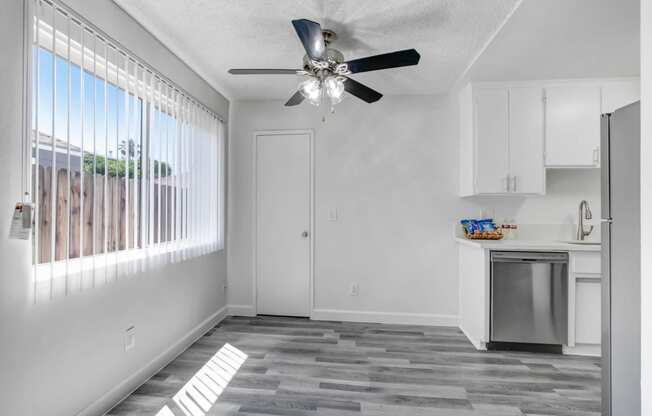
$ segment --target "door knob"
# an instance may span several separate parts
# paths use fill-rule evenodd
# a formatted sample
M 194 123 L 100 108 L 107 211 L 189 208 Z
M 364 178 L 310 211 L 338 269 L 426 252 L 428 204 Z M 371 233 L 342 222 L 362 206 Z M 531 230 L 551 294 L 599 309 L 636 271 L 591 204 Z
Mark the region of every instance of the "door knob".
M 301 235 L 303 238 L 307 238 L 309 235 L 308 231 L 303 231 Z

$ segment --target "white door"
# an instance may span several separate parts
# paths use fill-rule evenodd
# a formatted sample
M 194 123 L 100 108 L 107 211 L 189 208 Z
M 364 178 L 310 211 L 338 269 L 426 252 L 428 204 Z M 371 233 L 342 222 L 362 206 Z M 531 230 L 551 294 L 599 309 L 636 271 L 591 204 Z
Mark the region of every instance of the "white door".
M 507 189 L 508 125 L 508 90 L 504 89 L 478 89 L 475 94 L 475 106 L 474 111 L 475 115 L 476 163 L 476 192 L 482 194 L 506 193 Z M 470 154 L 461 157 L 475 157 Z
M 600 126 L 601 106 L 601 93 L 599 85 L 560 85 L 546 88 L 546 166 L 562 166 L 589 167 L 599 165 Z
M 256 134 L 256 284 L 257 314 L 300 316 L 310 316 L 310 241 L 312 237 L 310 228 L 311 218 L 311 137 L 308 133 Z
M 543 89 L 535 87 L 510 88 L 509 97 L 509 140 L 511 187 L 511 192 L 529 194 L 545 194 L 544 178 L 545 174 L 544 167 L 544 118 Z

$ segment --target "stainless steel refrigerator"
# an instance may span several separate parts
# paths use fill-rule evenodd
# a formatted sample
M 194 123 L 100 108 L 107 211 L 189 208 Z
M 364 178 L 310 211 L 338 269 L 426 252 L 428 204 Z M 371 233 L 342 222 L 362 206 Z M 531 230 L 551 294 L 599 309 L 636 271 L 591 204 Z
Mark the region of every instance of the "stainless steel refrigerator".
M 641 278 L 640 258 L 640 103 L 636 102 L 601 117 L 602 222 L 601 226 L 602 244 L 602 270 L 603 276 L 602 295 L 602 379 L 603 415 L 614 416 L 637 416 L 641 414 L 640 379 L 640 282 Z

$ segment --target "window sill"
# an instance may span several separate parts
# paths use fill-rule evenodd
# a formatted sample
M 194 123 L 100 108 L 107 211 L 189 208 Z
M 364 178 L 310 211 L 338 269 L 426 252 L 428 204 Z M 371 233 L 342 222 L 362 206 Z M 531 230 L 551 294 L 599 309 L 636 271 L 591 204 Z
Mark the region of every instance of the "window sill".
M 154 266 L 180 261 L 212 253 L 218 253 L 224 251 L 224 244 L 220 242 L 210 243 L 165 243 L 142 249 L 115 252 L 60 261 L 35 265 L 34 270 L 34 282 L 38 284 L 68 276 L 107 270 L 111 268 L 117 268 L 136 263 L 149 262 Z

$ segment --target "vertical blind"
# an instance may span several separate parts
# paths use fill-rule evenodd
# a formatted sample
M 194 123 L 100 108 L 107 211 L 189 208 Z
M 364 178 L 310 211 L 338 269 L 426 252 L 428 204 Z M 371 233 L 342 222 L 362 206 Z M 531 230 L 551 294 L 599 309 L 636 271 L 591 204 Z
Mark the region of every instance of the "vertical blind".
M 224 231 L 224 126 L 219 118 L 187 93 L 64 6 L 48 0 L 31 0 L 33 26 L 30 61 L 31 73 L 31 190 L 35 221 L 33 245 L 36 284 L 49 282 L 50 293 L 55 290 L 58 277 L 65 276 L 62 288 L 67 291 L 74 286 L 94 285 L 129 271 L 208 253 L 222 248 Z

